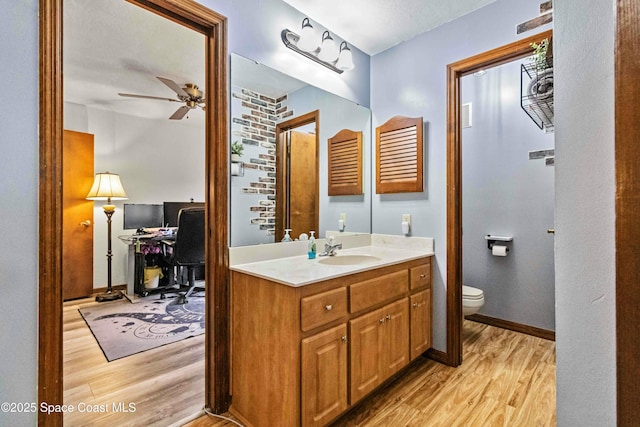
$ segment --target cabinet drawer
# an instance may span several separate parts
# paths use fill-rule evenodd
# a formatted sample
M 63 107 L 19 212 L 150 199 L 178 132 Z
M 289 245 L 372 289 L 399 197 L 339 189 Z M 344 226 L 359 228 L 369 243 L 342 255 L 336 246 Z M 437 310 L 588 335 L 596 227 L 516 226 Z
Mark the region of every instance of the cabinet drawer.
M 431 285 L 431 263 L 429 259 L 426 264 L 411 268 L 410 271 L 410 289 L 412 290 L 422 288 Z
M 347 314 L 347 292 L 345 287 L 336 289 L 307 297 L 301 299 L 301 327 L 302 331 L 307 331 L 323 325 L 337 319 L 341 318 Z
M 358 283 L 350 286 L 350 312 L 354 313 L 401 295 L 408 290 L 408 269 L 400 271 Z

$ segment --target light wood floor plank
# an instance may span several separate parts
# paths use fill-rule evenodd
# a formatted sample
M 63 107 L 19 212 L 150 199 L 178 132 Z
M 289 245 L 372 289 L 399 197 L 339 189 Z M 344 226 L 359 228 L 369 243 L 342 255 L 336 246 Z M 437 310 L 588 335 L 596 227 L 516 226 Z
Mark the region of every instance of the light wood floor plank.
M 204 334 L 107 363 L 98 344 L 78 311 L 79 307 L 88 307 L 96 304 L 91 298 L 67 303 L 63 306 L 64 346 L 64 402 L 78 408 L 78 404 L 97 406 L 110 409 L 104 412 L 76 412 L 64 414 L 64 426 L 180 426 L 201 415 L 204 402 Z M 113 404 L 135 404 L 135 412 L 118 412 L 113 410 Z
M 373 427 L 402 426 L 429 427 L 476 426 L 507 426 L 511 427 L 554 426 L 556 421 L 555 396 L 555 342 L 465 320 L 463 332 L 464 362 L 459 368 L 453 368 L 422 358 L 411 364 L 404 374 L 381 390 L 367 397 L 365 402 L 335 422 L 333 426 L 362 426 Z M 67 414 L 64 421 L 67 426 L 143 426 L 234 427 L 234 423 L 204 415 L 190 422 L 202 409 L 204 398 L 204 336 L 192 338 L 108 363 L 77 309 L 84 304 L 96 305 L 91 299 L 64 304 L 64 347 L 65 403 L 111 404 L 115 402 L 133 402 L 136 406 L 136 413 Z

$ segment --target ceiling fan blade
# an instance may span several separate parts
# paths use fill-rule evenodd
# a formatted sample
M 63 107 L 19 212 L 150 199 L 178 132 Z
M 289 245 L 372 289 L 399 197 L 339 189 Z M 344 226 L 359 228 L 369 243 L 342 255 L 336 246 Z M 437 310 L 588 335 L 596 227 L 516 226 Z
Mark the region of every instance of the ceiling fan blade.
M 184 102 L 179 100 L 171 98 L 160 97 L 143 95 L 132 94 L 124 93 L 118 93 L 118 95 L 125 97 L 141 98 L 146 99 L 151 99 L 164 100 L 174 102 Z
M 189 95 L 178 85 L 172 80 L 166 78 L 160 77 L 156 77 L 180 96 L 183 96 L 189 98 Z
M 169 119 L 175 120 L 179 120 L 183 118 L 190 110 L 191 109 L 187 106 L 183 106 L 174 112 L 174 113 Z

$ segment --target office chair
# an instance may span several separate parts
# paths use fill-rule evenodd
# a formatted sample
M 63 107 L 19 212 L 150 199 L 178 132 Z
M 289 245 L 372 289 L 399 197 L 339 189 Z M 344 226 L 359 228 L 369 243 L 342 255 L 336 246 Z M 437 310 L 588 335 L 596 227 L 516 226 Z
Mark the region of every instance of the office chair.
M 182 304 L 186 303 L 188 298 L 196 288 L 195 283 L 195 271 L 197 267 L 205 265 L 205 209 L 200 207 L 181 209 L 178 215 L 178 229 L 174 241 L 162 240 L 163 247 L 164 261 L 173 269 L 187 268 L 188 281 L 186 285 L 183 280 L 179 281 L 180 288 L 176 289 L 168 289 L 161 292 L 160 298 L 165 298 L 165 293 L 178 293 L 177 303 Z M 171 251 L 167 250 L 171 247 Z M 173 275 L 173 271 L 169 274 Z

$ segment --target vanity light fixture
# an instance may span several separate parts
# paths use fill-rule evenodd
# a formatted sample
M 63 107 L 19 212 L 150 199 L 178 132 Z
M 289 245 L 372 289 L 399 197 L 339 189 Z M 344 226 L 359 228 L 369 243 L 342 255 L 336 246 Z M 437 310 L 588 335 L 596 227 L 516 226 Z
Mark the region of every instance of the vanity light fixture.
M 341 74 L 346 70 L 350 70 L 354 68 L 352 53 L 346 42 L 342 41 L 338 49 L 338 47 L 328 31 L 324 31 L 322 36 L 320 46 L 317 42 L 316 34 L 308 18 L 303 18 L 300 36 L 289 29 L 283 29 L 281 33 L 281 37 L 285 46 L 306 57 L 325 66 L 335 72 Z

